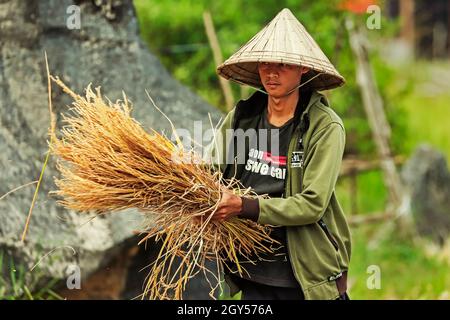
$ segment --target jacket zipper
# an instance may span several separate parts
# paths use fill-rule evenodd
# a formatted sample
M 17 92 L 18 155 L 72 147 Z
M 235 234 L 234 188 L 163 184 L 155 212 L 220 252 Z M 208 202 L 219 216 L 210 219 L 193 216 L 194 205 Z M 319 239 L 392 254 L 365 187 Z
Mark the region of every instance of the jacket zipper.
M 338 245 L 336 241 L 332 235 L 324 221 L 321 218 L 318 222 L 319 226 L 322 228 L 325 233 L 327 237 L 334 247 L 337 252 L 338 250 Z
M 298 142 L 298 149 L 299 149 L 301 153 L 300 160 L 300 192 L 304 191 L 303 190 L 303 173 L 304 167 L 303 169 L 304 161 L 304 152 L 305 154 L 303 143 L 303 138 L 301 135 L 300 138 Z
M 286 177 L 284 181 L 284 190 L 283 197 L 286 198 L 287 192 L 287 183 L 289 175 L 289 169 L 292 159 L 291 155 L 292 155 L 293 150 L 292 145 L 292 139 L 289 144 L 287 158 L 288 160 L 286 164 Z M 298 129 L 296 128 L 293 134 L 293 136 L 294 138 L 296 134 L 298 130 Z M 290 192 L 292 190 L 291 185 L 291 179 L 289 179 Z
M 290 248 L 288 244 L 289 242 L 289 233 L 287 232 L 287 228 L 285 228 L 286 236 L 286 250 L 287 258 L 289 258 L 289 264 L 294 275 L 302 290 L 303 292 L 304 288 L 302 283 L 299 279 L 301 278 L 296 274 L 296 271 L 293 266 L 291 260 Z M 287 182 L 289 175 L 289 168 L 291 164 L 292 158 L 291 156 L 293 151 L 292 144 L 292 140 L 291 140 L 289 145 L 288 152 L 288 159 L 286 169 L 286 176 L 284 190 L 285 190 L 284 194 L 284 198 L 287 198 Z M 290 191 L 289 189 L 290 193 L 292 191 L 291 184 L 291 179 L 289 179 Z M 296 128 L 294 133 L 293 135 L 295 138 L 295 136 L 299 130 Z M 302 132 L 300 132 L 301 137 L 300 135 L 299 143 L 301 143 L 302 139 Z M 300 178 L 302 179 L 302 173 Z M 303 169 L 302 167 L 301 171 L 301 173 Z

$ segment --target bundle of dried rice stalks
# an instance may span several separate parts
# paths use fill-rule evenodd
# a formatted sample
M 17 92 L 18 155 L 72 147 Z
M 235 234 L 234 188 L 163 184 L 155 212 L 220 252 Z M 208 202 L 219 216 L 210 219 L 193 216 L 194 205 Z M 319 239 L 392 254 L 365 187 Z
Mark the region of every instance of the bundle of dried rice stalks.
M 181 299 L 188 280 L 198 273 L 203 272 L 211 286 L 211 297 L 219 286 L 219 275 L 226 266 L 225 261 L 236 263 L 240 273 L 246 272 L 240 264 L 251 256 L 272 251 L 266 244 L 274 241 L 270 238 L 268 229 L 249 220 L 234 218 L 221 222 L 211 220 L 211 215 L 217 207 L 223 189 L 227 188 L 240 195 L 249 193 L 234 180 L 224 182 L 220 172 L 214 172 L 208 164 L 202 162 L 191 150 L 185 150 L 178 138 L 176 144 L 157 132 L 148 133 L 130 116 L 131 108 L 124 94 L 124 100 L 113 103 L 104 101 L 98 88 L 94 91 L 88 85 L 85 98 L 75 94 L 60 79 L 51 77 L 74 100 L 68 116 L 63 116 L 64 124 L 60 140 L 53 131 L 51 150 L 58 158 L 57 166 L 62 178 L 55 180 L 58 188 L 54 193 L 62 197 L 61 204 L 68 208 L 84 212 L 94 211 L 98 214 L 130 208 L 139 208 L 143 213 L 145 222 L 142 243 L 153 237 L 162 242 L 162 247 L 155 262 L 150 266 L 150 270 L 142 296 L 152 299 Z M 209 270 L 205 267 L 207 260 L 217 260 L 218 270 Z M 197 158 L 190 162 L 174 161 L 174 154 L 182 160 L 187 153 L 190 159 Z M 182 260 L 180 264 L 175 263 L 177 257 Z

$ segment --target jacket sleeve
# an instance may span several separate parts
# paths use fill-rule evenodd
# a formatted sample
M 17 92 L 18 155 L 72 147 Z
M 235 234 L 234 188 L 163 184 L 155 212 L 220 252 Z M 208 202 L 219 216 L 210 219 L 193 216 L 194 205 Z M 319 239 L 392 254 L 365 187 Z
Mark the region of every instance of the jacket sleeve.
M 341 123 L 333 122 L 314 134 L 311 138 L 309 150 L 305 162 L 305 167 L 303 175 L 303 185 L 302 192 L 286 198 L 258 199 L 260 209 L 258 223 L 285 226 L 304 225 L 314 223 L 320 220 L 328 205 L 339 174 L 345 145 L 345 133 Z

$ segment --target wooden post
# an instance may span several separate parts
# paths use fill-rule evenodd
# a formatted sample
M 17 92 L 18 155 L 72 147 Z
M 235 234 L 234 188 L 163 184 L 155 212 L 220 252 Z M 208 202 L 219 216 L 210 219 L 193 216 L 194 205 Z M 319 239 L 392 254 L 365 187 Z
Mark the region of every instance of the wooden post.
M 364 40 L 362 34 L 354 29 L 352 20 L 348 20 L 346 24 L 349 32 L 351 46 L 356 59 L 357 67 L 357 82 L 361 92 L 365 110 L 381 162 L 381 166 L 384 172 L 384 179 L 389 191 L 391 203 L 400 204 L 402 196 L 402 186 L 392 156 L 389 144 L 390 136 L 390 128 L 385 115 L 383 107 L 383 103 L 373 76 L 366 49 L 364 46 Z
M 354 173 L 357 174 L 374 170 L 380 169 L 380 162 L 378 159 L 370 160 L 361 160 L 349 157 L 343 159 L 339 176 L 349 176 Z M 394 157 L 394 163 L 399 166 L 405 162 L 405 156 L 399 155 Z
M 215 63 L 218 67 L 223 61 L 223 59 L 219 43 L 217 38 L 212 19 L 211 15 L 208 11 L 204 11 L 203 16 L 204 24 L 208 39 L 210 45 L 212 49 Z M 230 83 L 223 78 L 219 76 L 220 84 L 224 95 L 227 111 L 231 110 L 234 105 L 234 99 Z
M 358 85 L 362 96 L 363 104 L 377 149 L 383 174 L 384 182 L 388 189 L 391 209 L 403 218 L 399 219 L 400 227 L 404 229 L 403 231 L 408 232 L 410 217 L 408 203 L 405 192 L 394 162 L 389 145 L 390 137 L 390 128 L 386 118 L 381 97 L 373 76 L 365 44 L 366 40 L 360 31 L 355 28 L 353 21 L 347 18 L 346 25 L 349 35 L 351 47 L 354 54 L 357 67 L 357 72 L 356 76 Z
M 396 216 L 395 215 L 395 214 L 390 212 L 386 212 L 384 213 L 380 213 L 360 214 L 351 216 L 348 220 L 349 224 L 352 226 L 357 226 L 364 225 L 370 223 L 383 222 L 388 221 Z
M 400 8 L 399 12 L 400 16 L 401 30 L 400 32 L 401 36 L 408 44 L 414 53 L 415 47 L 415 13 L 414 15 L 415 9 L 415 1 L 411 0 L 400 0 Z

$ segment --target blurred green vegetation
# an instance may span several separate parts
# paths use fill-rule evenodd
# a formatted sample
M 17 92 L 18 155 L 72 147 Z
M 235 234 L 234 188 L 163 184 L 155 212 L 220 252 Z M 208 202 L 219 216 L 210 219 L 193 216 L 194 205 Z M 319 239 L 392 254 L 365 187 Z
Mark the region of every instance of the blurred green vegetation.
M 349 213 L 351 212 L 351 196 L 356 197 L 357 214 L 365 214 L 377 212 L 383 212 L 387 200 L 387 191 L 384 185 L 382 173 L 380 170 L 375 170 L 359 174 L 356 179 L 357 192 L 355 196 L 350 189 L 350 177 L 345 177 L 340 179 L 336 188 L 336 193 L 344 212 Z
M 405 78 L 414 79 L 414 86 L 412 91 L 403 99 L 402 103 L 406 111 L 407 122 L 408 126 L 408 139 L 404 140 L 406 154 L 410 154 L 419 143 L 427 143 L 443 152 L 449 163 L 450 157 L 450 127 L 447 122 L 450 117 L 450 61 L 446 60 L 441 61 L 437 60 L 432 62 L 428 61 L 418 61 L 404 66 L 398 70 L 397 78 L 401 81 L 401 78 Z
M 344 121 L 347 135 L 346 155 L 354 155 L 362 159 L 373 159 L 377 156 L 355 77 L 355 59 L 352 54 L 344 24 L 346 13 L 337 9 L 337 0 L 331 1 L 284 0 L 280 1 L 242 0 L 215 1 L 171 0 L 153 1 L 134 0 L 137 11 L 142 37 L 153 53 L 157 55 L 165 66 L 180 82 L 189 87 L 211 104 L 224 111 L 225 104 L 215 71 L 216 67 L 203 24 L 202 12 L 210 10 L 225 60 L 255 34 L 284 7 L 289 7 L 307 29 L 347 82 L 344 87 L 326 93 L 333 107 Z M 372 67 L 392 131 L 391 143 L 393 154 L 410 156 L 419 143 L 426 142 L 440 150 L 450 159 L 450 127 L 445 123 L 450 117 L 450 94 L 445 86 L 450 82 L 450 63 L 446 61 L 415 61 L 408 63 L 389 64 L 381 51 L 387 39 L 391 39 L 399 33 L 398 21 L 383 18 L 381 30 L 367 30 Z M 423 246 L 409 243 L 391 236 L 374 249 L 369 249 L 367 245 L 373 230 L 381 225 L 357 227 L 353 231 L 354 250 L 352 256 L 350 277 L 354 283 L 350 290 L 351 298 L 357 299 L 424 298 L 445 298 L 445 288 L 450 288 L 450 281 L 448 273 L 449 262 L 437 260 L 425 254 Z M 373 171 L 359 175 L 357 179 L 357 201 L 358 213 L 383 212 L 386 203 L 387 195 L 381 171 Z M 382 273 L 382 290 L 368 290 L 365 281 L 367 267 L 372 264 L 380 266 Z M 349 179 L 343 178 L 337 184 L 337 194 L 346 212 L 350 212 Z M 231 83 L 236 101 L 241 98 L 240 86 Z M 367 14 L 354 18 L 357 23 L 364 25 Z
M 348 14 L 338 9 L 338 0 L 329 1 L 285 0 L 281 1 L 241 0 L 220 1 L 162 0 L 157 2 L 145 0 L 134 0 L 142 37 L 153 53 L 157 55 L 168 70 L 180 81 L 202 97 L 211 104 L 224 111 L 225 105 L 218 78 L 215 72 L 216 67 L 203 24 L 202 14 L 206 9 L 211 12 L 224 59 L 228 57 L 247 41 L 277 14 L 284 7 L 290 8 L 303 24 L 347 81 L 345 87 L 326 92 L 334 108 L 343 119 L 347 133 L 347 141 L 346 154 L 352 154 L 364 158 L 376 158 L 376 152 L 362 104 L 361 97 L 355 79 L 355 65 L 344 24 L 344 19 Z M 392 147 L 395 154 L 409 155 L 420 141 L 428 141 L 448 155 L 450 148 L 447 128 L 444 123 L 436 127 L 435 119 L 445 119 L 448 114 L 449 94 L 440 93 L 433 96 L 418 89 L 422 83 L 433 80 L 433 74 L 427 62 L 409 64 L 398 66 L 389 65 L 379 51 L 386 45 L 383 41 L 398 34 L 398 21 L 388 19 L 383 17 L 381 30 L 366 30 L 370 45 L 370 57 L 373 69 L 392 130 Z M 240 98 L 241 92 L 239 85 L 231 83 L 236 101 Z M 369 14 L 352 17 L 363 27 Z M 444 63 L 443 67 L 448 69 L 449 65 Z
M 349 275 L 349 293 L 351 299 L 450 299 L 450 275 L 449 271 L 450 255 L 450 240 L 444 248 L 438 248 L 426 241 L 422 241 L 413 245 L 409 242 L 397 237 L 395 233 L 386 238 L 374 248 L 367 245 L 370 240 L 370 235 L 380 229 L 374 224 L 353 229 L 353 249 Z M 373 273 L 368 271 L 368 267 L 374 265 L 380 268 L 380 289 L 368 288 L 367 281 Z
M 327 93 L 334 107 L 344 120 L 348 136 L 347 153 L 373 157 L 375 151 L 359 93 L 355 80 L 355 69 L 354 58 L 351 52 L 344 22 L 347 13 L 338 9 L 338 0 L 328 1 L 286 0 L 280 1 L 242 0 L 220 1 L 163 0 L 157 2 L 142 0 L 134 0 L 140 25 L 141 35 L 153 53 L 157 55 L 168 70 L 180 81 L 202 97 L 211 104 L 224 111 L 225 105 L 217 76 L 215 71 L 216 67 L 203 24 L 203 11 L 210 10 L 224 58 L 228 57 L 244 44 L 277 14 L 284 7 L 290 8 L 303 24 L 347 81 L 345 89 L 333 90 Z M 377 53 L 373 51 L 375 73 L 383 96 L 387 102 L 386 109 L 393 131 L 393 148 L 396 153 L 404 153 L 402 139 L 407 134 L 405 117 L 401 116 L 404 111 L 400 102 L 411 87 L 406 83 L 397 84 L 395 74 L 387 64 L 376 59 Z M 398 29 L 396 21 L 383 20 L 383 28 L 374 32 L 373 37 L 390 36 Z M 239 85 L 231 83 L 236 102 L 241 96 L 241 91 Z M 367 15 L 353 17 L 359 24 L 364 25 Z

